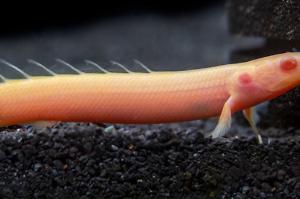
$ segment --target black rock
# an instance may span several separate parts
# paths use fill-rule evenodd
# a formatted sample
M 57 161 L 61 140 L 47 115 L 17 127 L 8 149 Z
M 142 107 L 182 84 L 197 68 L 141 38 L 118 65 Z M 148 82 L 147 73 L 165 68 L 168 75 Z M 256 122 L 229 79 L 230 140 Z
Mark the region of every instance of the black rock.
M 268 38 L 273 38 L 285 40 L 300 40 L 300 1 L 296 0 L 242 0 L 244 1 L 236 0 L 228 0 L 229 20 L 230 30 L 234 33 L 245 35 L 260 36 Z

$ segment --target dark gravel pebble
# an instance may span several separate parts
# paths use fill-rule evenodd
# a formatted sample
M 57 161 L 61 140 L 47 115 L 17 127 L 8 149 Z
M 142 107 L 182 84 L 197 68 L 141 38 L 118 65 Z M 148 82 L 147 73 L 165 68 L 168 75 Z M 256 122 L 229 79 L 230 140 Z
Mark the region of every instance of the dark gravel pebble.
M 296 198 L 300 196 L 300 142 L 293 139 L 272 142 L 268 145 L 257 145 L 256 140 L 230 139 L 215 141 L 204 138 L 201 133 L 193 127 L 187 128 L 172 128 L 168 126 L 154 126 L 145 132 L 142 127 L 127 127 L 117 126 L 114 134 L 104 133 L 104 127 L 85 124 L 62 124 L 52 129 L 47 129 L 37 132 L 33 131 L 29 134 L 26 129 L 16 133 L 12 132 L 0 141 L 0 198 L 196 198 Z M 132 133 L 128 133 L 130 128 Z
M 5 154 L 1 149 L 0 152 L 0 161 L 4 159 L 5 159 L 6 155 Z

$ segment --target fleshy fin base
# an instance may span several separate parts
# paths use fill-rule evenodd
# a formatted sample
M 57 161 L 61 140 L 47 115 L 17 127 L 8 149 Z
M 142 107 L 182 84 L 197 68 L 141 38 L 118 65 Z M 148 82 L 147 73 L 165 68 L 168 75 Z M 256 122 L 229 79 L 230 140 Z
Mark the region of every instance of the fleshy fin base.
M 231 98 L 229 98 L 224 105 L 222 111 L 217 125 L 213 131 L 212 130 L 211 135 L 213 139 L 216 138 L 224 136 L 228 131 L 230 129 L 232 120 L 231 117 L 231 100 L 232 102 Z

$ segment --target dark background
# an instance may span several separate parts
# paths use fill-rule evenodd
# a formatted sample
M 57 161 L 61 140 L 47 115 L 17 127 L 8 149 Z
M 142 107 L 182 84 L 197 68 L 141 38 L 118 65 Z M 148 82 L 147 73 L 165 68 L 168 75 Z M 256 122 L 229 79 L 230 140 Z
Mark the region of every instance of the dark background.
M 29 32 L 33 31 L 46 30 L 50 28 L 64 28 L 102 20 L 105 20 L 112 17 L 119 17 L 129 15 L 136 15 L 150 13 L 165 15 L 170 17 L 186 13 L 199 11 L 210 6 L 223 4 L 224 0 L 217 0 L 211 1 L 207 0 L 199 1 L 165 1 L 161 2 L 149 1 L 81 1 L 77 2 L 75 1 L 71 2 L 65 1 L 58 2 L 52 1 L 30 2 L 31 1 L 23 2 L 2 2 L 1 11 L 0 13 L 2 26 L 1 27 L 1 34 L 19 34 L 23 32 Z
M 216 1 L 201 1 L 162 3 L 146 1 L 142 3 L 132 1 L 128 3 L 122 3 L 113 1 L 107 2 L 99 1 L 95 3 L 83 2 L 66 4 L 42 2 L 33 6 L 18 4 L 17 8 L 12 6 L 3 6 L 1 14 L 0 57 L 18 66 L 24 70 L 35 75 L 44 74 L 42 70 L 25 62 L 29 58 L 37 60 L 57 72 L 70 72 L 67 68 L 55 63 L 55 58 L 60 58 L 85 71 L 96 71 L 93 67 L 84 64 L 84 59 L 90 59 L 113 71 L 121 71 L 117 68 L 110 65 L 110 60 L 115 60 L 127 66 L 133 70 L 142 70 L 133 63 L 133 59 L 138 59 L 153 70 L 181 70 L 228 63 L 231 51 L 236 48 L 260 45 L 262 40 L 234 38 L 229 34 L 226 15 L 225 2 L 221 0 Z M 19 76 L 2 64 L 0 66 L 5 76 Z

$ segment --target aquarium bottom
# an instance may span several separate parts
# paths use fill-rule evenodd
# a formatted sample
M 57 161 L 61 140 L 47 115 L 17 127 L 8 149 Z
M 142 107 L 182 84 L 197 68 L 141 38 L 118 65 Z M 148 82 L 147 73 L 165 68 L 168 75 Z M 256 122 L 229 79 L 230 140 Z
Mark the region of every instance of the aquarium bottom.
M 201 129 L 210 129 L 214 124 L 199 121 L 199 122 L 169 125 L 139 126 L 119 126 L 111 127 L 86 124 L 65 123 L 39 131 L 17 127 L 3 130 L 0 137 L 0 198 L 162 198 L 242 198 L 246 197 L 257 198 L 267 197 L 286 198 L 295 198 L 300 197 L 300 168 L 299 153 L 300 145 L 296 138 L 299 131 L 289 129 L 289 136 L 283 140 L 274 138 L 264 145 L 258 145 L 254 138 L 231 138 L 215 140 L 204 139 L 201 133 Z M 271 128 L 263 132 L 275 137 L 285 132 Z

